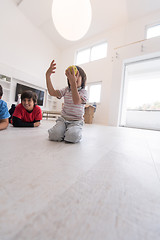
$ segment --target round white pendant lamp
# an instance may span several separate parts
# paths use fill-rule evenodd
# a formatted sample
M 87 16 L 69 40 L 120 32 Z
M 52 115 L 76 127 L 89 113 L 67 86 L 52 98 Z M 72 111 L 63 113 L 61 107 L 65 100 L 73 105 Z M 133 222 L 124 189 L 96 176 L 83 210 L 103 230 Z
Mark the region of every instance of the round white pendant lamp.
M 92 17 L 92 11 L 91 7 L 90 0 L 53 0 L 52 9 L 52 16 L 55 27 L 59 34 L 64 38 L 71 41 L 75 41 L 81 39 L 87 32 L 90 26 Z

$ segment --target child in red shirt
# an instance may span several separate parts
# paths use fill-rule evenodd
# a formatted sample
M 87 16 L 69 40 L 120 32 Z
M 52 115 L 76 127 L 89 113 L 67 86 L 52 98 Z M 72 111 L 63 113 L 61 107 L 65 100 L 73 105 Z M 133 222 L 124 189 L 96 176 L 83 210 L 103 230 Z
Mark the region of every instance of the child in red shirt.
M 31 91 L 26 91 L 22 93 L 21 98 L 21 103 L 17 105 L 17 106 L 13 114 L 12 122 L 14 127 L 38 127 L 40 124 L 40 120 L 42 120 L 42 113 L 41 109 L 37 104 L 36 106 L 37 100 L 37 94 Z

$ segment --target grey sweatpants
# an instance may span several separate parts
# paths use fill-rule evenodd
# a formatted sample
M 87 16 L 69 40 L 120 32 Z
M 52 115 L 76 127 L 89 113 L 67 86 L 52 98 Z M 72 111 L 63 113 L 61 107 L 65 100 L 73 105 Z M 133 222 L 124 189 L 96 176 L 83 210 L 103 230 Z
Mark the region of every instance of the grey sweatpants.
M 64 117 L 59 117 L 56 121 L 56 123 L 52 128 L 48 130 L 49 136 L 49 140 L 54 141 L 63 141 L 63 140 L 67 142 L 76 143 L 80 141 L 82 137 L 82 130 L 83 122 L 82 120 L 78 121 L 68 121 L 63 118 Z

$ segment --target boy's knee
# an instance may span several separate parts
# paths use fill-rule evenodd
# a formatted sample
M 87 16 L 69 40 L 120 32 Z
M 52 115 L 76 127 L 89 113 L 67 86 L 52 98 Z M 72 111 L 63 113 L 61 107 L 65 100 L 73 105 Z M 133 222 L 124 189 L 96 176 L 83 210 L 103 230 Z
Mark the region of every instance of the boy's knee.
M 56 120 L 56 125 L 55 125 L 50 129 L 48 130 L 49 136 L 49 140 L 54 141 L 63 141 L 64 139 L 65 128 L 65 124 L 62 118 L 62 121 L 61 118 L 58 118 L 57 122 Z
M 49 140 L 52 141 L 62 141 L 64 137 L 64 133 L 63 133 L 57 129 L 55 128 L 57 127 L 54 127 L 48 130 L 49 136 Z
M 65 136 L 64 140 L 67 142 L 76 143 L 80 141 L 82 137 L 82 135 L 81 131 L 77 130 L 72 131 L 71 129 L 68 129 L 65 134 Z

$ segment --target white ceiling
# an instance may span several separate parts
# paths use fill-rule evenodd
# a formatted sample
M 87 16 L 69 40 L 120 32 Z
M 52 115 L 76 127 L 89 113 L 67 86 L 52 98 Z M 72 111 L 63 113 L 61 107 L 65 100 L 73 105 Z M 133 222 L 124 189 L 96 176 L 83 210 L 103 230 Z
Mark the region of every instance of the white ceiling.
M 160 0 L 101 0 L 90 0 L 92 7 L 92 22 L 90 28 L 85 36 L 79 42 L 83 40 L 115 27 L 119 26 L 128 22 L 152 13 L 156 11 L 160 10 Z M 74 44 L 76 42 L 71 42 L 62 38 L 56 30 L 52 21 L 51 11 L 52 7 L 52 0 L 13 0 L 17 6 L 30 21 L 44 32 L 55 44 L 58 48 L 63 49 Z M 83 18 L 83 12 L 82 15 Z

